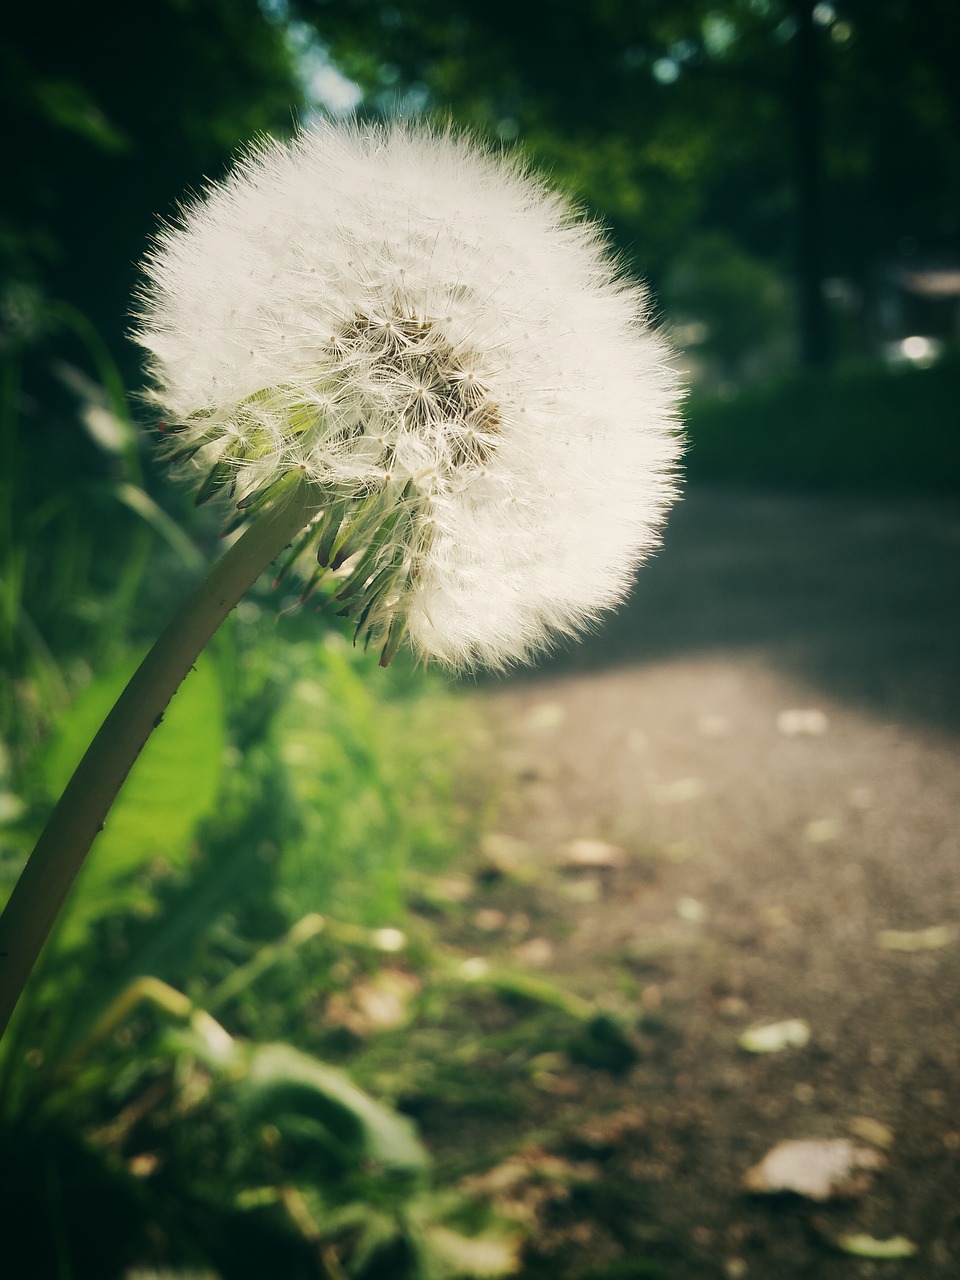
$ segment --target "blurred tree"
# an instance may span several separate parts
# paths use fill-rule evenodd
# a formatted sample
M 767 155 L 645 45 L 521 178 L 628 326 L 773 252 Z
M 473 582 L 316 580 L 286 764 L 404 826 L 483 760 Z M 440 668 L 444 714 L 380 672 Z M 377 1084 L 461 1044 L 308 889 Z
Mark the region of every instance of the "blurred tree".
M 123 387 L 139 383 L 139 357 L 124 337 L 139 262 L 159 215 L 171 216 L 182 193 L 219 174 L 233 148 L 260 130 L 289 130 L 303 94 L 285 32 L 268 22 L 255 0 L 107 0 L 93 7 L 62 0 L 8 7 L 0 48 L 0 108 L 4 124 L 4 180 L 0 194 L 0 589 L 5 606 L 0 611 L 0 649 L 10 677 L 46 646 L 59 651 L 70 635 L 89 651 L 90 637 L 81 620 L 87 583 L 134 593 L 143 574 L 133 550 L 144 541 L 142 522 L 117 495 L 119 486 L 149 484 L 138 461 L 139 436 L 130 429 Z
M 443 107 L 508 142 L 520 134 L 527 149 L 549 164 L 601 213 L 632 260 L 656 283 L 661 270 L 682 254 L 697 229 L 723 231 L 747 251 L 792 275 L 801 304 L 802 349 L 809 363 L 824 360 L 827 340 L 821 312 L 821 275 L 850 277 L 869 299 L 880 264 L 907 253 L 957 254 L 960 223 L 960 80 L 953 65 L 960 42 L 960 7 L 952 0 L 684 0 L 451 0 L 289 0 L 298 15 L 312 22 L 342 68 L 365 88 L 368 104 Z
M 39 318 L 43 297 L 71 302 L 99 329 L 115 355 L 130 359 L 121 340 L 137 263 L 159 214 L 172 214 L 177 196 L 219 172 L 231 149 L 260 130 L 288 128 L 300 94 L 284 34 L 265 20 L 256 0 L 145 0 L 131 5 L 114 0 L 92 7 L 52 0 L 44 5 L 15 5 L 6 16 L 0 59 L 0 96 L 5 124 L 7 182 L 0 207 L 0 330 L 4 346 L 17 345 Z
M 792 313 L 781 277 L 771 267 L 749 255 L 721 231 L 696 234 L 665 276 L 662 287 L 664 302 L 682 343 L 697 347 L 714 358 L 723 379 L 739 382 L 748 372 L 746 365 L 748 355 L 766 350 L 782 357 Z M 694 331 L 684 337 L 684 326 L 692 326 Z
M 107 335 L 114 349 L 138 259 L 157 212 L 171 212 L 175 195 L 219 171 L 232 146 L 261 129 L 285 130 L 302 97 L 288 29 L 295 20 L 311 24 L 340 67 L 363 87 L 369 111 L 433 104 L 509 142 L 516 137 L 607 220 L 626 255 L 656 283 L 698 230 L 723 231 L 748 253 L 794 277 L 815 329 L 820 275 L 849 277 L 868 301 L 876 296 L 879 265 L 908 255 L 957 254 L 960 220 L 960 80 L 953 68 L 960 37 L 960 7 L 952 0 L 505 0 L 147 0 L 136 6 L 109 0 L 92 10 L 61 0 L 42 6 L 16 6 L 7 17 L 0 61 L 0 94 L 6 122 L 8 181 L 0 219 L 0 330 L 28 327 L 38 292 L 75 302 Z M 804 342 L 814 357 L 822 334 Z
M 823 368 L 830 363 L 831 345 L 823 293 L 822 130 L 821 116 L 822 60 L 815 13 L 815 0 L 793 0 L 793 16 L 796 26 L 795 44 L 793 114 L 796 155 L 794 191 L 796 214 L 796 269 L 800 352 L 804 365 Z

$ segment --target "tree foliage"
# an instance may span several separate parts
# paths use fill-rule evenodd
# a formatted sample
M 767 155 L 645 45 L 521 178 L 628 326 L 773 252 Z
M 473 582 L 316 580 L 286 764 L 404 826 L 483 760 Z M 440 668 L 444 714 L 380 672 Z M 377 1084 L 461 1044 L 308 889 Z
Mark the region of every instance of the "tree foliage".
M 231 150 L 260 130 L 289 128 L 299 95 L 284 33 L 266 23 L 255 0 L 146 0 L 135 5 L 111 3 L 91 7 L 53 0 L 45 5 L 16 5 L 7 16 L 0 54 L 0 97 L 5 121 L 6 169 L 15 179 L 7 184 L 0 216 L 0 271 L 4 280 L 3 321 L 8 345 L 37 319 L 31 304 L 40 295 L 73 302 L 112 341 L 128 312 L 134 269 L 159 214 L 170 215 L 180 194 L 220 171 Z
M 135 6 L 111 2 L 91 10 L 56 0 L 45 6 L 20 6 L 8 17 L 0 66 L 11 182 L 0 218 L 0 266 L 8 283 L 2 300 L 7 330 L 30 321 L 30 285 L 75 303 L 109 336 L 126 310 L 134 270 L 157 213 L 171 213 L 177 195 L 219 172 L 232 147 L 263 129 L 289 129 L 302 98 L 289 35 L 289 22 L 307 23 L 344 72 L 364 88 L 366 111 L 432 107 L 510 144 L 515 138 L 608 221 L 622 250 L 657 284 L 701 232 L 722 232 L 748 253 L 789 274 L 793 267 L 797 206 L 797 16 L 812 0 L 396 0 L 276 0 L 262 7 L 254 0 L 150 0 Z M 901 257 L 957 254 L 960 222 L 960 91 L 952 62 L 960 42 L 960 9 L 950 0 L 834 0 L 814 7 L 819 69 L 814 90 L 821 109 L 822 271 L 853 278 L 869 296 L 880 263 Z
M 810 102 L 817 102 L 822 123 L 816 156 L 824 194 L 818 217 L 822 273 L 852 277 L 868 295 L 881 262 L 915 254 L 957 254 L 960 219 L 960 92 L 953 62 L 960 41 L 960 11 L 951 0 L 838 0 L 813 7 L 816 64 L 804 65 L 799 55 L 798 20 L 812 0 L 608 0 L 590 4 L 561 0 L 400 0 L 388 6 L 369 0 L 295 0 L 346 71 L 365 87 L 373 103 L 425 100 L 507 141 L 518 135 L 527 149 L 554 167 L 610 223 L 619 241 L 645 273 L 657 280 L 665 266 L 690 252 L 690 240 L 702 232 L 723 232 L 751 254 L 793 272 L 802 196 L 797 137 Z

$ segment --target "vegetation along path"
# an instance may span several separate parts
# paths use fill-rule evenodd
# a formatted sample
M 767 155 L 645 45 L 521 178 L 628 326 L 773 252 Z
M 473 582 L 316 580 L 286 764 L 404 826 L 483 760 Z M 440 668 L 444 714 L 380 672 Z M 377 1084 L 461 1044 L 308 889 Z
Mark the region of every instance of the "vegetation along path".
M 602 632 L 533 675 L 487 686 L 479 692 L 501 748 L 505 780 L 495 831 L 484 844 L 466 941 L 480 954 L 514 959 L 608 1008 L 634 1028 L 633 1059 L 555 1079 L 554 1089 L 594 1117 L 527 1161 L 558 1160 L 581 1190 L 543 1204 L 538 1274 L 706 1277 L 955 1277 L 960 1271 L 960 843 L 960 507 L 949 501 L 764 495 L 733 490 L 693 490 L 670 523 L 663 550 L 641 575 L 636 597 Z M 817 1140 L 761 1163 L 778 1143 Z M 500 1198 L 518 1182 L 501 1171 Z

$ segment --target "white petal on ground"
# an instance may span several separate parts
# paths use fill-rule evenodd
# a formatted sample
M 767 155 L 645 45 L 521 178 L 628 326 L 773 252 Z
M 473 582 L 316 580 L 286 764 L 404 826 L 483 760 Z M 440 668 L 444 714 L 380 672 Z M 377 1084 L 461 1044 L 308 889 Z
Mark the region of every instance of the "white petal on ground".
M 892 951 L 913 952 L 941 949 L 954 941 L 960 934 L 958 927 L 951 924 L 942 924 L 911 931 L 889 929 L 880 931 L 877 935 L 877 943 L 881 948 Z
M 827 732 L 829 724 L 826 714 L 821 709 L 785 709 L 778 714 L 776 724 L 778 732 L 787 737 L 802 736 L 821 736 Z
M 762 1161 L 747 1172 L 743 1180 L 746 1189 L 756 1193 L 774 1193 L 791 1192 L 811 1200 L 822 1202 L 861 1194 L 869 1184 L 871 1174 L 886 1165 L 885 1157 L 875 1150 L 859 1146 L 846 1138 L 786 1140 L 778 1144 L 765 1155 Z
M 801 1019 L 790 1019 L 749 1029 L 742 1034 L 738 1041 L 739 1046 L 748 1052 L 760 1054 L 778 1052 L 788 1048 L 802 1048 L 808 1043 L 810 1036 L 810 1028 L 808 1023 Z
M 839 819 L 830 817 L 809 821 L 804 828 L 804 838 L 808 843 L 819 844 L 829 843 L 839 839 L 843 832 L 843 824 Z
M 562 865 L 572 868 L 611 869 L 623 867 L 628 860 L 623 849 L 611 843 L 597 839 L 581 838 L 569 842 L 559 848 Z
M 888 1125 L 871 1117 L 863 1116 L 854 1116 L 848 1122 L 847 1127 L 852 1134 L 880 1148 L 889 1149 L 894 1144 L 894 1132 Z

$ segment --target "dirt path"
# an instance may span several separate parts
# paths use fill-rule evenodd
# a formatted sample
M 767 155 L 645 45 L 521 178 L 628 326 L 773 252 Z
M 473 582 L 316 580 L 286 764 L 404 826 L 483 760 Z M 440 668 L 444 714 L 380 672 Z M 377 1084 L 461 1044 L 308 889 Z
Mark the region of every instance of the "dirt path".
M 586 645 L 537 675 L 482 692 L 501 741 L 507 781 L 499 823 L 500 852 L 537 871 L 543 899 L 517 957 L 639 1021 L 641 1060 L 603 1099 L 604 1110 L 640 1107 L 625 1174 L 654 1204 L 644 1251 L 675 1279 L 960 1276 L 960 929 L 960 507 L 944 503 L 782 499 L 710 492 L 689 494 L 631 606 Z M 882 1152 L 886 1163 L 862 1194 L 838 1203 L 750 1196 L 742 1176 L 782 1139 L 851 1137 Z M 788 1019 L 806 1022 L 807 1045 L 753 1055 L 737 1045 L 744 1029 Z M 908 1238 L 919 1250 L 911 1259 L 873 1261 L 842 1252 L 836 1241 L 851 1233 Z M 569 850 L 571 840 L 606 841 L 610 849 Z

